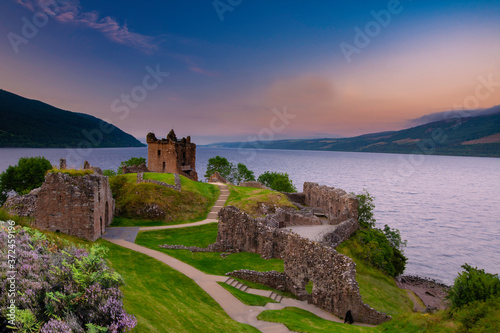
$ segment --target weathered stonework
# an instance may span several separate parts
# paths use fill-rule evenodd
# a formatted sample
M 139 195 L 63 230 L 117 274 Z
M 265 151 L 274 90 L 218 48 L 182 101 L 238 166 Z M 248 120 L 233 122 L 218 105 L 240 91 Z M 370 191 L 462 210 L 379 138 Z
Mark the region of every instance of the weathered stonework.
M 38 195 L 40 188 L 32 190 L 29 194 L 24 195 L 20 195 L 16 194 L 8 197 L 8 198 L 4 204 L 3 207 L 9 214 L 14 215 L 25 217 L 33 216 L 36 209 Z
M 225 183 L 225 184 L 229 183 L 223 176 L 222 177 L 218 171 L 215 172 L 215 173 L 211 175 L 208 181 L 209 182 L 216 182 Z
M 242 182 L 238 184 L 238 186 L 245 187 L 250 187 L 254 188 L 267 189 L 269 190 L 269 188 L 260 182 L 256 181 L 249 181 L 245 182 Z
M 341 189 L 317 184 L 318 183 L 305 182 L 303 188 L 303 192 L 305 196 L 305 203 L 307 206 L 321 208 L 330 221 L 335 224 L 351 219 L 358 220 L 358 201 L 355 195 L 348 193 Z
M 303 226 L 308 225 L 322 225 L 321 220 L 317 217 L 309 210 L 302 210 L 298 211 L 292 208 L 277 208 L 274 214 L 270 216 L 266 217 L 266 219 L 272 219 L 279 222 L 279 227 L 297 226 L 299 225 Z
M 46 175 L 45 180 L 38 193 L 36 207 L 34 214 L 34 225 L 40 229 L 63 233 L 95 241 L 105 232 L 105 228 L 112 223 L 114 212 L 114 200 L 109 185 L 108 177 L 97 174 L 91 174 L 83 176 L 72 176 L 67 174 L 50 172 Z
M 140 172 L 144 173 L 145 172 L 149 172 L 148 168 L 147 168 L 146 164 L 143 163 L 143 164 L 136 166 L 138 165 L 126 166 L 122 166 L 122 174 L 136 173 L 140 173 Z
M 219 226 L 216 244 L 223 248 L 231 248 L 237 251 L 243 251 L 261 254 L 265 258 L 279 258 L 284 260 L 286 280 L 286 289 L 296 295 L 301 299 L 307 300 L 320 307 L 338 316 L 343 317 L 347 311 L 351 310 L 355 321 L 375 324 L 379 324 L 390 319 L 391 317 L 375 310 L 363 303 L 356 280 L 355 264 L 350 258 L 337 252 L 331 247 L 303 238 L 298 235 L 282 229 L 273 228 L 268 225 L 270 218 L 253 219 L 235 207 L 229 206 L 222 209 L 219 213 Z M 306 293 L 305 288 L 309 281 L 313 281 L 313 287 L 312 294 Z
M 265 285 L 277 290 L 286 291 L 287 289 L 287 278 L 286 274 L 275 271 L 260 272 L 251 270 L 238 270 L 231 272 L 225 274 L 227 275 L 236 278 L 242 279 L 248 281 Z
M 157 139 L 154 133 L 148 133 L 147 137 L 148 149 L 148 170 L 152 172 L 181 174 L 186 177 L 196 181 L 198 180 L 195 164 L 196 160 L 196 144 L 192 143 L 190 136 L 178 140 L 173 130 L 171 130 L 165 139 Z
M 178 174 L 174 174 L 175 185 L 167 184 L 167 183 L 155 180 L 144 179 L 144 173 L 140 171 L 137 175 L 137 184 L 142 183 L 152 183 L 161 186 L 173 189 L 179 192 L 181 191 L 181 186 L 182 188 L 180 176 Z

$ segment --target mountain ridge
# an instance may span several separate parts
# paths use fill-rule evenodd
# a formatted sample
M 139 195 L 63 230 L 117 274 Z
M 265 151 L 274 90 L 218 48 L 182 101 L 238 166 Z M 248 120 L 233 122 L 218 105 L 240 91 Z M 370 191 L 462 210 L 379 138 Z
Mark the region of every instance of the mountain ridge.
M 314 150 L 333 151 L 386 153 L 411 154 L 451 155 L 462 156 L 500 157 L 500 111 L 485 115 L 476 115 L 468 117 L 458 117 L 433 122 L 397 131 L 388 131 L 376 133 L 371 133 L 349 138 L 329 138 L 284 140 L 245 142 L 219 143 L 209 144 L 204 147 L 233 148 Z
M 7 148 L 77 148 L 81 146 L 85 148 L 132 147 L 145 147 L 139 140 L 115 126 L 89 114 L 64 110 L 40 101 L 23 97 L 19 95 L 0 89 L 0 147 Z

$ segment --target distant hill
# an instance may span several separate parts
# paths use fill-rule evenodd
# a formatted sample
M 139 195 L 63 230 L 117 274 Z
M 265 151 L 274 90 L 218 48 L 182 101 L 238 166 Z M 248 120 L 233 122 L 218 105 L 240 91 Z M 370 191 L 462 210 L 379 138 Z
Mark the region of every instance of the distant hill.
M 349 138 L 336 139 L 330 138 L 303 140 L 284 140 L 257 142 L 214 143 L 206 146 L 225 148 L 251 148 L 280 149 L 337 151 L 360 152 L 448 155 L 469 156 L 500 157 L 500 112 L 487 115 L 452 119 L 434 122 L 398 131 L 375 133 Z
M 109 134 L 103 133 L 102 140 L 96 141 L 101 138 L 97 135 L 89 139 L 84 133 L 95 133 L 100 127 L 102 120 L 90 115 L 62 110 L 36 100 L 31 100 L 0 89 L 0 147 L 58 148 L 76 147 L 83 142 L 89 142 L 94 147 L 140 147 L 145 146 L 140 141 L 116 127 L 105 122 L 106 128 L 113 129 Z

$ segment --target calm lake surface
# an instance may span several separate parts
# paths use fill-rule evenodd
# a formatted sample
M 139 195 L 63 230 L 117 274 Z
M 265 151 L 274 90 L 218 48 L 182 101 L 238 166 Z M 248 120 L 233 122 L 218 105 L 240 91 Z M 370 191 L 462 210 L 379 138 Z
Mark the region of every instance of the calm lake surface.
M 365 188 L 375 197 L 377 226 L 382 227 L 386 224 L 401 231 L 402 235 L 408 242 L 405 252 L 409 259 L 405 273 L 431 277 L 451 285 L 462 264 L 468 263 L 492 273 L 500 273 L 500 158 L 488 158 L 360 153 L 277 150 L 249 150 L 198 148 L 196 166 L 200 180 L 204 174 L 208 159 L 219 154 L 234 163 L 242 162 L 258 175 L 266 170 L 288 172 L 300 192 L 304 181 L 311 181 L 344 189 L 349 192 L 359 193 Z M 86 158 L 92 165 L 107 169 L 117 169 L 121 161 L 134 157 L 147 157 L 147 148 L 106 148 L 94 149 L 85 156 L 74 150 L 56 149 L 0 149 L 0 171 L 4 171 L 10 164 L 14 165 L 21 156 L 44 156 L 57 166 L 60 157 L 66 157 L 70 166 L 81 166 Z

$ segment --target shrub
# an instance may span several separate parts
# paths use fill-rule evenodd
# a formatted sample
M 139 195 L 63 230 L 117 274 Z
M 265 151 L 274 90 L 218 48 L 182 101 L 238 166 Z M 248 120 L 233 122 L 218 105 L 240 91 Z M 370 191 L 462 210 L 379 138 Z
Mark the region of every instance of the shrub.
M 125 312 L 122 301 L 123 295 L 118 288 L 124 283 L 120 275 L 108 267 L 104 259 L 107 249 L 96 244 L 88 250 L 71 246 L 63 246 L 59 243 L 52 241 L 40 232 L 32 229 L 18 227 L 15 231 L 17 260 L 15 268 L 17 293 L 16 302 L 17 311 L 20 315 L 18 323 L 20 331 L 41 328 L 41 332 L 83 332 L 88 323 L 112 332 L 124 332 L 133 328 L 136 324 L 135 318 Z M 0 317 L 7 318 L 7 306 L 9 302 L 7 279 L 0 279 Z M 8 235 L 3 228 L 0 232 L 0 256 L 7 257 Z M 2 260 L 1 267 L 3 272 L 7 271 L 7 263 Z
M 448 298 L 451 302 L 452 308 L 459 308 L 475 301 L 485 301 L 494 296 L 500 295 L 500 280 L 498 275 L 487 273 L 484 270 L 473 267 L 465 263 L 462 267 L 464 271 L 458 274 L 454 281 L 454 283 L 449 292 Z
M 363 193 L 357 195 L 358 201 L 358 222 L 361 229 L 355 232 L 344 246 L 349 246 L 353 255 L 362 260 L 367 264 L 381 270 L 390 276 L 394 277 L 403 273 L 406 265 L 407 259 L 404 255 L 403 249 L 406 245 L 406 241 L 402 240 L 399 230 L 390 228 L 387 224 L 383 230 L 375 227 L 375 221 L 373 210 L 375 208 L 374 199 L 364 188 Z
M 46 172 L 52 168 L 50 161 L 43 157 L 33 157 L 29 158 L 20 158 L 17 165 L 8 167 L 7 170 L 0 174 L 0 205 L 2 205 L 5 201 L 9 192 L 13 191 L 19 194 L 25 194 L 32 190 L 41 186 L 44 180 Z
M 255 181 L 255 176 L 253 171 L 249 170 L 247 166 L 246 165 L 242 163 L 238 163 L 236 168 L 235 170 L 235 174 L 234 178 L 237 183 L 248 181 Z
M 292 181 L 287 173 L 283 173 L 266 171 L 258 177 L 258 181 L 262 183 L 268 187 L 276 191 L 291 193 L 298 192 Z

